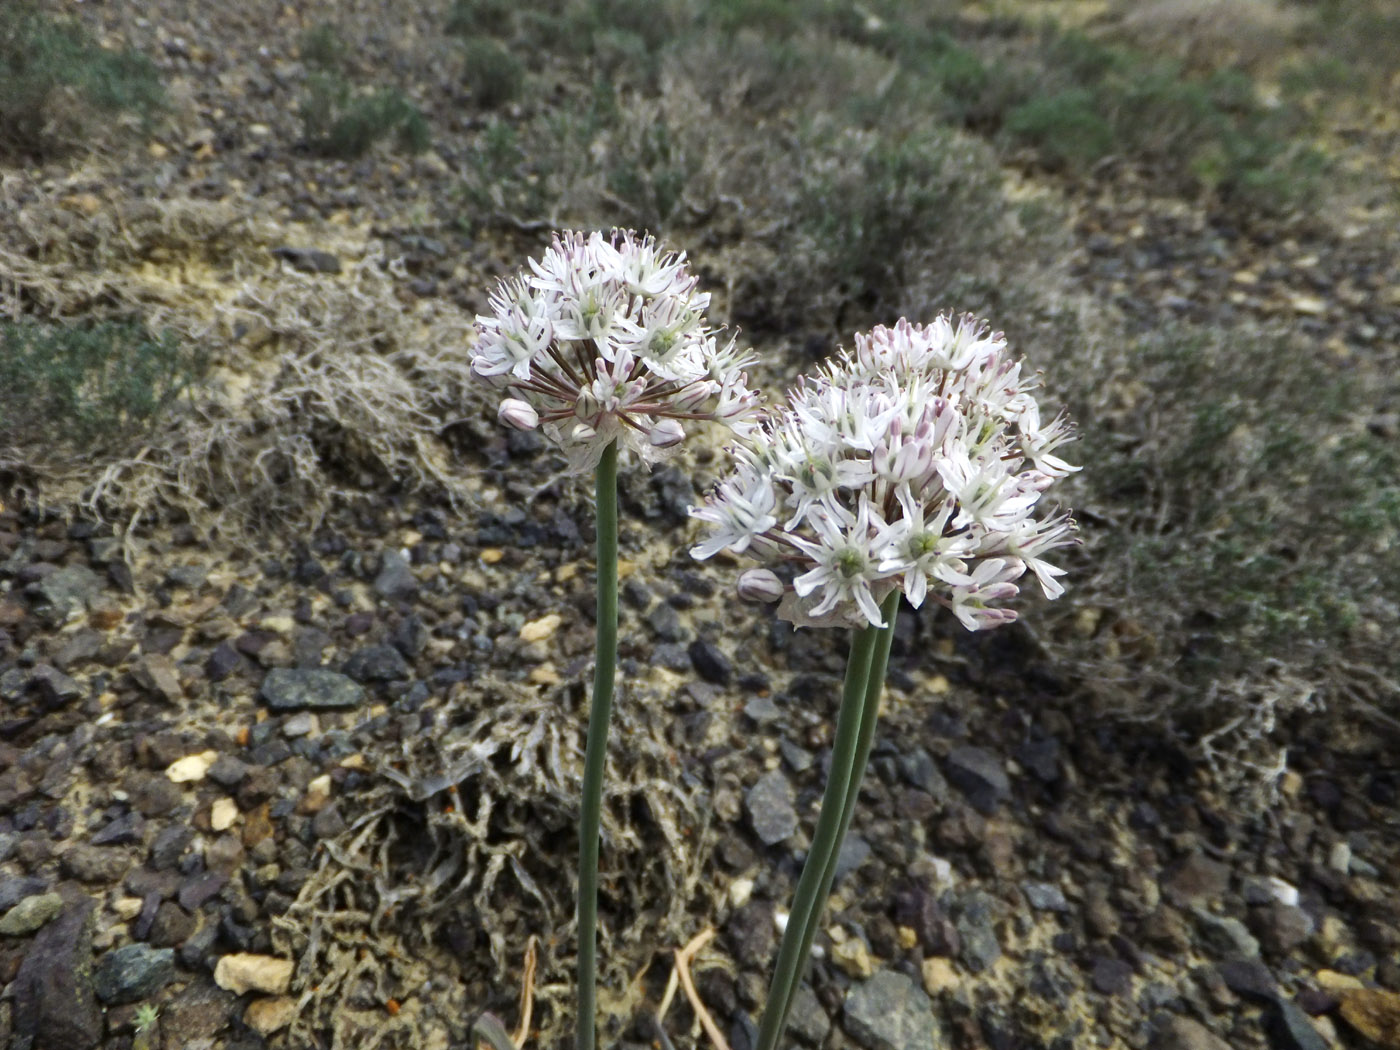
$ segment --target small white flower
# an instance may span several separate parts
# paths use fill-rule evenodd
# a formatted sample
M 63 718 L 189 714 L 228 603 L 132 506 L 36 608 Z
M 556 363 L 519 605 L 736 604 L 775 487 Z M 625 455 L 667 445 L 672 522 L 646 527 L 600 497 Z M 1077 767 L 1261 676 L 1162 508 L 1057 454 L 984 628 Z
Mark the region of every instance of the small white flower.
M 855 519 L 829 512 L 817 514 L 812 520 L 818 539 L 815 543 L 795 536 L 792 541 L 815 561 L 815 567 L 793 580 L 794 592 L 804 599 L 820 588 L 822 597 L 810 610 L 811 616 L 820 617 L 834 609 L 838 602 L 854 602 L 871 626 L 883 626 L 883 620 L 871 586 L 888 574 L 880 570 L 880 558 L 875 546 L 876 536 L 886 523 L 877 520 L 868 499 L 862 497 Z
M 707 540 L 691 548 L 691 555 L 698 560 L 705 560 L 727 547 L 737 553 L 746 550 L 754 539 L 777 525 L 775 494 L 770 482 L 754 472 L 742 468 L 721 483 L 714 497 L 703 507 L 690 509 L 691 516 L 715 525 L 718 529 Z

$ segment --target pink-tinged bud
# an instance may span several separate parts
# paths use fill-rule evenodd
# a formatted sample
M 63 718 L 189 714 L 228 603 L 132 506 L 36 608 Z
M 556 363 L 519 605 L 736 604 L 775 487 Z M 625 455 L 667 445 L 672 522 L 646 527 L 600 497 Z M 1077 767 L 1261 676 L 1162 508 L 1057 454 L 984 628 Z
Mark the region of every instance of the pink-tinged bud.
M 507 398 L 501 401 L 498 411 L 498 418 L 500 422 L 520 430 L 533 430 L 538 426 L 539 422 L 538 414 L 535 408 L 527 402 L 519 399 Z
M 739 597 L 746 601 L 768 603 L 777 602 L 782 598 L 785 590 L 783 583 L 771 570 L 756 568 L 745 571 L 739 576 L 736 588 Z
M 679 421 L 670 417 L 664 417 L 656 420 L 649 430 L 648 438 L 651 445 L 658 448 L 670 448 L 682 442 L 686 435 L 683 427 Z

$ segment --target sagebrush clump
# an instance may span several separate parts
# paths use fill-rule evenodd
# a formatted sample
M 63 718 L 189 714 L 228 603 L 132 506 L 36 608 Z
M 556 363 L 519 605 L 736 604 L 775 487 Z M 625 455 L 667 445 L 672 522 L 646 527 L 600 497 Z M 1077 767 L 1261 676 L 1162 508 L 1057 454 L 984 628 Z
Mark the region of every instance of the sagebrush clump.
M 147 58 L 131 49 L 109 50 L 100 46 L 77 22 L 44 13 L 33 0 L 9 0 L 0 7 L 0 155 L 43 159 L 91 142 L 114 114 L 129 114 L 148 127 L 165 105 L 165 94 L 158 72 Z
M 23 320 L 0 322 L 0 445 L 28 446 L 37 453 L 73 455 L 93 445 L 115 448 L 148 428 L 184 390 L 199 382 L 205 369 L 202 351 L 168 331 L 152 333 L 136 320 L 62 324 Z

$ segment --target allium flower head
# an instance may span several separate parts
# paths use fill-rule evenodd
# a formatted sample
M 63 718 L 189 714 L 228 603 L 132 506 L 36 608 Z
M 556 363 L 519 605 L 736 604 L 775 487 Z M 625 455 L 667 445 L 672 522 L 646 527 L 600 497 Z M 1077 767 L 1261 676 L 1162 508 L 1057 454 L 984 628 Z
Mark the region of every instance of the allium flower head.
M 737 450 L 739 465 L 691 515 L 711 525 L 713 534 L 690 551 L 695 558 L 705 559 L 723 549 L 776 557 L 797 567 L 779 613 L 799 625 L 880 625 L 879 603 L 896 588 L 917 608 L 929 597 L 952 610 L 970 631 L 1013 621 L 1016 613 L 999 604 L 1020 592 L 1016 582 L 1029 568 L 1051 599 L 1063 593 L 1062 570 L 1044 560 L 1049 551 L 1075 543 L 1074 522 L 1067 514 L 1036 517 L 1040 497 L 1055 480 L 1077 470 L 1050 452 L 1072 437 L 1072 427 L 1062 416 L 1045 425 L 1032 392 L 1036 384 L 1007 353 L 1005 338 L 974 318 L 943 316 L 926 326 L 900 322 L 856 336 L 854 351 L 846 351 L 790 391 L 786 404 L 771 410 Z
M 685 255 L 662 251 L 651 238 L 616 230 L 612 235 L 560 233 L 540 260 L 530 260 L 528 271 L 501 283 L 490 298 L 490 313 L 476 318 L 477 341 L 470 351 L 474 375 L 507 393 L 499 411 L 503 421 L 522 430 L 539 426 L 566 451 L 575 470 L 590 470 L 613 439 L 648 463 L 685 439 L 685 420 L 720 419 L 744 434 L 758 414 L 758 398 L 748 387 L 744 369 L 754 361 L 730 341 L 723 345 L 704 317 L 710 298 L 686 270 Z

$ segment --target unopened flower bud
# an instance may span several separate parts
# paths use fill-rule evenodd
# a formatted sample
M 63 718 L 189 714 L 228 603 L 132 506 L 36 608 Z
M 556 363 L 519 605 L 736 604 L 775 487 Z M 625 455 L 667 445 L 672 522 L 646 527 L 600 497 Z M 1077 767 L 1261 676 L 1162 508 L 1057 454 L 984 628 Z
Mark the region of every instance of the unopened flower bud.
M 650 429 L 648 436 L 651 445 L 658 448 L 668 448 L 680 443 L 685 437 L 684 428 L 678 420 L 668 417 L 657 419 Z
M 498 410 L 498 418 L 500 422 L 520 430 L 533 430 L 538 426 L 539 422 L 538 414 L 535 408 L 527 402 L 519 399 L 506 398 L 501 401 Z
M 739 597 L 746 601 L 767 603 L 778 602 L 782 597 L 785 590 L 783 583 L 771 570 L 756 568 L 743 572 L 738 578 L 736 589 Z

